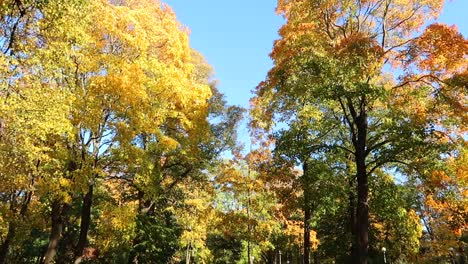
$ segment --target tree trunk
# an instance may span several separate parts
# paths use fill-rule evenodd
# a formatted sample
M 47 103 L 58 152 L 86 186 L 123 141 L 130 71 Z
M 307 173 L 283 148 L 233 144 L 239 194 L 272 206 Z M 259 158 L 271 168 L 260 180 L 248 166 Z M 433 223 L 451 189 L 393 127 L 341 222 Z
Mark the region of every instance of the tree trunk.
M 309 175 L 309 170 L 307 160 L 305 160 L 303 166 L 303 174 L 305 178 L 303 183 L 304 201 L 303 209 L 304 211 L 304 240 L 303 244 L 304 248 L 303 263 L 306 264 L 310 264 L 310 250 L 311 246 L 310 241 L 310 231 L 311 211 L 310 188 L 311 180 Z
M 311 246 L 310 241 L 310 225 L 311 215 L 311 211 L 309 206 L 304 207 L 304 258 L 304 264 L 310 264 L 310 250 Z
M 63 205 L 58 201 L 54 201 L 52 204 L 52 208 L 51 217 L 52 225 L 51 232 L 49 238 L 49 242 L 48 247 L 44 256 L 44 264 L 50 264 L 54 263 L 54 259 L 57 252 L 58 245 L 60 241 L 63 230 L 64 220 L 63 222 L 63 217 L 66 212 L 68 208 L 68 205 Z
M 357 236 L 357 243 L 358 251 L 357 249 L 359 264 L 367 264 L 368 246 L 368 241 L 369 211 L 367 201 L 368 203 L 368 189 L 367 176 L 362 176 L 358 181 L 358 197 L 357 220 L 357 225 L 356 230 Z
M 189 243 L 186 248 L 186 259 L 185 263 L 188 264 L 190 264 L 191 256 L 191 243 Z
M 83 203 L 81 213 L 81 219 L 79 239 L 77 245 L 75 249 L 75 264 L 81 263 L 82 259 L 83 252 L 87 242 L 87 237 L 91 220 L 91 211 L 93 195 L 93 188 L 95 187 L 91 183 L 88 187 L 88 191 L 86 195 L 85 195 L 83 199 Z
M 276 259 L 277 257 L 276 250 L 270 250 L 268 254 L 268 262 L 266 263 L 271 264 L 275 264 L 277 263 Z
M 355 177 L 350 175 L 349 182 L 349 207 L 348 211 L 349 217 L 349 231 L 351 235 L 351 247 L 350 249 L 351 263 L 355 260 L 357 259 L 357 248 L 356 227 L 356 212 L 355 189 L 356 187 L 354 181 L 355 183 Z
M 137 264 L 138 262 L 137 254 L 136 253 L 134 249 L 131 249 L 129 254 L 128 263 L 129 264 Z M 136 239 L 135 239 L 132 241 L 133 245 L 136 245 Z
M 362 264 L 367 264 L 368 250 L 368 237 L 369 219 L 368 196 L 368 180 L 366 160 L 367 123 L 367 117 L 364 109 L 361 109 L 360 115 L 355 119 L 357 130 L 357 140 L 354 141 L 355 149 L 355 159 L 357 174 L 357 189 L 358 197 L 356 221 L 357 258 L 352 262 Z
M 250 222 L 250 207 L 251 203 L 250 188 L 248 191 L 248 198 L 247 211 L 248 223 L 247 221 L 248 232 L 247 251 L 248 262 L 246 263 L 253 264 L 253 262 L 251 252 L 251 244 L 252 232 L 252 228 Z M 249 177 L 250 175 L 250 167 L 249 169 Z
M 7 254 L 8 254 L 10 244 L 13 239 L 15 235 L 16 228 L 15 223 L 11 222 L 10 222 L 8 227 L 8 231 L 7 235 L 0 248 L 0 264 L 2 264 L 6 263 Z

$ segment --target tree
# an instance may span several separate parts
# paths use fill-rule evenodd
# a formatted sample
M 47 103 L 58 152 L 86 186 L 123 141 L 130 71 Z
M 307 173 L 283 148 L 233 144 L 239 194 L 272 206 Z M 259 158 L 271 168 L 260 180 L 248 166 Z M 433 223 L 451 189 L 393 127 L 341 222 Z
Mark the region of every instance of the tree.
M 332 135 L 331 128 L 324 128 L 323 133 L 313 133 L 310 126 L 315 119 L 319 118 L 316 112 L 307 111 L 311 109 L 303 109 L 298 112 L 301 118 L 296 122 L 291 123 L 289 129 L 280 130 L 276 137 L 276 146 L 274 152 L 275 157 L 274 161 L 284 165 L 291 164 L 288 166 L 297 165 L 302 165 L 301 177 L 293 178 L 293 187 L 299 187 L 301 194 L 301 200 L 300 205 L 303 215 L 302 225 L 303 227 L 303 263 L 310 263 L 311 250 L 317 248 L 317 239 L 310 233 L 315 233 L 312 229 L 312 223 L 314 217 L 324 204 L 325 197 L 330 197 L 335 191 L 331 184 L 334 172 L 325 155 L 327 151 L 323 142 Z M 341 175 L 338 171 L 336 174 Z
M 440 261 L 446 258 L 449 253 L 449 248 L 453 249 L 455 255 L 466 258 L 466 252 L 467 240 L 466 227 L 467 212 L 466 191 L 462 186 L 466 185 L 466 160 L 467 156 L 465 144 L 458 147 L 458 153 L 452 156 L 447 156 L 438 166 L 425 171 L 427 174 L 424 181 L 413 184 L 418 188 L 422 190 L 418 198 L 420 203 L 417 209 L 424 225 L 424 232 L 421 242 L 421 259 L 425 263 Z
M 357 251 L 354 263 L 367 263 L 369 236 L 369 177 L 373 177 L 378 169 L 391 167 L 420 155 L 429 147 L 427 142 L 437 142 L 438 135 L 429 129 L 431 122 L 425 119 L 418 123 L 416 112 L 409 121 L 406 115 L 414 104 L 399 99 L 411 96 L 413 100 L 442 102 L 436 97 L 433 101 L 430 93 L 440 91 L 440 87 L 424 85 L 423 78 L 410 78 L 406 71 L 402 79 L 398 79 L 399 71 L 391 72 L 388 68 L 402 66 L 401 61 L 411 49 L 411 58 L 428 58 L 427 54 L 412 47 L 428 36 L 417 37 L 416 33 L 426 21 L 435 18 L 441 10 L 443 1 L 400 1 L 386 0 L 364 1 L 317 1 L 313 0 L 293 1 L 279 0 L 277 11 L 285 17 L 286 23 L 280 30 L 281 39 L 276 41 L 271 55 L 275 64 L 265 82 L 260 83 L 252 100 L 255 126 L 270 129 L 272 119 L 290 123 L 301 118 L 299 108 L 309 109 L 334 119 L 314 120 L 315 134 L 323 133 L 324 123 L 334 121 L 333 126 L 338 135 L 330 142 L 324 141 L 325 147 L 339 150 L 344 158 L 349 156 L 355 171 L 357 201 L 356 210 L 355 243 Z M 431 78 L 432 83 L 440 83 L 437 78 Z M 464 44 L 460 44 L 456 50 L 463 50 Z M 441 65 L 441 69 L 460 69 L 447 67 Z M 419 90 L 414 87 L 414 83 L 418 84 Z
M 254 151 L 243 157 L 236 158 L 221 165 L 216 173 L 216 178 L 215 187 L 218 193 L 215 202 L 216 203 L 220 220 L 217 229 L 226 237 L 234 238 L 243 242 L 244 246 L 242 263 L 251 263 L 254 258 L 259 258 L 262 251 L 266 251 L 273 246 L 270 241 L 271 236 L 279 227 L 273 213 L 275 201 L 273 196 L 264 187 L 265 182 L 260 175 L 251 164 L 255 164 L 261 156 Z
M 380 176 L 375 178 L 370 182 L 373 192 L 370 201 L 370 206 L 372 214 L 370 216 L 370 239 L 371 243 L 370 250 L 370 257 L 374 259 L 381 259 L 381 250 L 383 246 L 387 249 L 386 256 L 389 262 L 406 261 L 415 261 L 420 247 L 420 240 L 423 228 L 417 210 L 418 199 L 417 198 L 418 192 L 408 184 L 397 184 L 391 175 L 384 172 L 379 172 Z
M 11 186 L 1 192 L 6 199 L 2 199 L 2 206 L 10 207 L 12 219 L 5 219 L 9 226 L 6 237 L 2 244 L 0 258 L 1 264 L 8 260 L 8 253 L 11 246 L 17 246 L 23 242 L 17 235 L 18 230 L 27 235 L 29 228 L 41 228 L 38 219 L 44 201 L 36 198 L 37 194 L 48 192 L 63 199 L 67 198 L 66 190 L 57 191 L 57 187 L 63 183 L 58 176 L 64 154 L 61 144 L 57 144 L 58 138 L 71 136 L 73 132 L 68 115 L 73 97 L 66 89 L 60 89 L 64 81 L 60 69 L 68 64 L 66 59 L 58 60 L 69 38 L 62 36 L 59 40 L 49 41 L 48 36 L 56 34 L 61 24 L 67 19 L 72 25 L 82 17 L 70 15 L 76 10 L 72 8 L 78 1 L 68 1 L 69 12 L 55 12 L 59 1 L 50 1 L 43 3 L 36 1 L 3 1 L 0 11 L 2 21 L 1 36 L 2 49 L 1 58 L 1 104 L 2 134 L 1 138 L 2 152 L 1 161 L 2 165 L 2 186 Z M 69 27 L 70 33 L 80 37 L 77 27 Z M 48 27 L 51 31 L 45 34 L 41 27 Z M 32 224 L 31 226 L 24 226 L 28 219 Z M 42 185 L 46 181 L 53 183 L 48 186 Z M 34 23 L 41 19 L 41 26 Z M 34 209 L 30 210 L 32 204 Z
M 178 23 L 172 10 L 158 1 L 94 1 L 79 0 L 65 2 L 59 1 L 3 1 L 0 8 L 3 21 L 1 31 L 2 54 L 1 58 L 2 90 L 2 146 L 9 148 L 20 148 L 15 156 L 2 155 L 3 173 L 8 175 L 1 184 L 10 184 L 10 179 L 22 178 L 11 190 L 6 190 L 2 209 L 11 204 L 12 212 L 25 218 L 28 203 L 41 203 L 43 211 L 37 213 L 50 216 L 51 233 L 43 261 L 49 263 L 56 261 L 80 263 L 86 256 L 86 248 L 89 244 L 88 236 L 105 233 L 93 227 L 104 228 L 114 212 L 122 212 L 122 232 L 128 236 L 133 232 L 130 227 L 139 221 L 153 222 L 158 226 L 164 225 L 165 221 L 152 217 L 155 203 L 165 210 L 167 203 L 161 201 L 171 198 L 168 192 L 190 173 L 192 177 L 199 176 L 202 169 L 201 162 L 213 158 L 213 154 L 201 149 L 212 144 L 210 150 L 222 147 L 220 141 L 215 144 L 208 123 L 208 101 L 211 95 L 209 81 L 201 57 L 189 47 L 187 31 Z M 7 219 L 7 223 L 11 226 L 7 239 L 3 240 L 1 254 L 3 262 L 20 223 Z M 104 195 L 105 190 L 127 188 L 124 195 Z M 233 115 L 229 129 L 235 128 L 236 108 L 228 112 Z M 129 199 L 135 189 L 138 205 Z M 94 226 L 93 219 L 99 211 L 103 214 Z M 177 224 L 170 233 L 177 237 Z M 132 189 L 120 182 L 130 182 Z M 13 170 L 24 167 L 24 172 Z M 18 115 L 22 107 L 26 111 Z
M 406 72 L 402 83 L 410 89 L 426 91 L 427 103 L 410 109 L 417 114 L 411 115 L 415 122 L 425 122 L 430 124 L 429 129 L 438 135 L 437 140 L 432 143 L 444 146 L 445 154 L 431 153 L 424 158 L 413 163 L 413 170 L 408 174 L 419 175 L 420 181 L 413 181 L 413 185 L 420 190 L 418 212 L 425 227 L 425 231 L 422 239 L 422 261 L 433 262 L 446 258 L 448 244 L 456 250 L 458 255 L 463 256 L 463 251 L 467 242 L 463 242 L 466 224 L 462 219 L 466 218 L 466 203 L 463 202 L 465 195 L 460 187 L 466 181 L 461 163 L 466 157 L 466 116 L 468 103 L 465 95 L 467 83 L 466 77 L 468 66 L 466 60 L 468 41 L 457 30 L 455 26 L 449 26 L 441 24 L 432 24 L 414 41 L 408 47 L 403 57 L 404 67 Z

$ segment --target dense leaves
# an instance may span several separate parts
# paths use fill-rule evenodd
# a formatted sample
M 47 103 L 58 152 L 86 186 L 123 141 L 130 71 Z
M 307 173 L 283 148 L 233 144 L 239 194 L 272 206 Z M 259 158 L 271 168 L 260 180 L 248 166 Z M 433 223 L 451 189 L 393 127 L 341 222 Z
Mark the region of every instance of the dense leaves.
M 271 54 L 274 64 L 265 81 L 259 84 L 251 101 L 250 122 L 252 140 L 248 152 L 238 141 L 237 128 L 244 117 L 245 109 L 228 104 L 212 75 L 213 71 L 201 55 L 190 47 L 188 29 L 179 23 L 170 7 L 157 0 L 40 0 L 7 0 L 0 3 L 0 263 L 364 263 L 399 263 L 466 263 L 468 204 L 467 94 L 468 42 L 454 27 L 434 22 L 442 8 L 443 0 L 279 0 L 277 11 L 285 20 Z
M 265 81 L 259 84 L 252 100 L 253 127 L 269 133 L 272 129 L 277 131 L 276 153 L 301 165 L 305 177 L 309 170 L 327 173 L 329 179 L 341 174 L 349 201 L 347 233 L 351 235 L 349 253 L 353 263 L 366 263 L 378 249 L 377 235 L 382 226 L 379 222 L 385 218 L 384 212 L 371 206 L 384 196 L 375 185 L 371 185 L 389 172 L 393 172 L 400 178 L 426 180 L 429 174 L 414 169 L 425 167 L 433 172 L 438 166 L 433 162 L 447 156 L 457 156 L 455 149 L 467 139 L 464 119 L 466 103 L 466 85 L 448 81 L 454 78 L 459 80 L 466 70 L 466 40 L 454 28 L 439 24 L 430 25 L 422 34 L 418 34 L 427 21 L 436 18 L 441 10 L 443 1 L 397 1 L 389 0 L 357 1 L 323 1 L 307 0 L 302 1 L 278 1 L 278 12 L 285 17 L 286 23 L 280 30 L 280 39 L 275 42 L 271 56 L 275 63 Z M 405 235 L 407 247 L 401 245 L 395 259 L 418 249 L 418 239 L 421 233 L 416 214 L 410 203 L 402 208 L 388 206 L 400 219 L 390 219 L 403 225 L 394 228 Z M 304 197 L 317 195 L 317 191 L 303 185 Z M 392 226 L 383 227 L 388 236 L 402 236 L 391 232 Z M 308 225 L 313 219 L 307 216 L 304 221 L 306 234 Z M 275 126 L 275 122 L 281 122 L 285 128 L 278 130 Z M 306 180 L 314 186 L 319 184 L 314 178 Z M 306 252 L 304 259 L 305 264 L 311 260 Z M 306 207 L 302 210 L 307 214 L 311 207 Z M 449 143 L 444 137 L 452 138 Z M 304 244 L 305 249 L 311 246 Z

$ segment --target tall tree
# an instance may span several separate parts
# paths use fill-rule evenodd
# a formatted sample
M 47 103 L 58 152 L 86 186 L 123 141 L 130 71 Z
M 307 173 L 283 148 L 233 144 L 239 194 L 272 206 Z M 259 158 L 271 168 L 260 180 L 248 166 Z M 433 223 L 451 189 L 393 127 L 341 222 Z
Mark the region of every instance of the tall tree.
M 302 194 L 301 208 L 303 212 L 303 247 L 304 251 L 303 258 L 303 263 L 310 263 L 310 259 L 312 246 L 311 238 L 313 215 L 315 215 L 322 204 L 321 201 L 326 196 L 331 196 L 334 192 L 331 187 L 326 184 L 327 180 L 332 180 L 334 174 L 341 175 L 332 171 L 326 155 L 328 151 L 325 144 L 323 142 L 331 139 L 334 132 L 331 127 L 327 126 L 333 123 L 324 124 L 323 132 L 314 134 L 312 124 L 319 117 L 317 112 L 309 111 L 312 109 L 301 109 L 297 114 L 301 117 L 295 122 L 291 123 L 289 128 L 281 130 L 276 136 L 276 146 L 274 150 L 275 160 L 280 165 L 282 160 L 297 165 L 302 165 L 302 175 L 295 179 L 296 183 L 293 185 L 298 185 Z M 340 162 L 336 161 L 332 162 L 336 164 Z M 282 164 L 287 165 L 287 162 Z M 327 190 L 325 195 L 324 190 Z
M 243 241 L 244 247 L 244 251 L 242 263 L 252 263 L 254 258 L 261 257 L 260 253 L 273 247 L 270 239 L 272 235 L 279 227 L 275 218 L 274 211 L 275 200 L 273 194 L 266 189 L 264 180 L 252 164 L 259 163 L 262 156 L 259 152 L 254 151 L 243 157 L 229 161 L 221 165 L 216 173 L 216 180 L 215 184 L 217 192 L 217 199 L 215 200 L 220 218 L 218 230 L 222 232 L 225 237 L 229 237 Z
M 103 195 L 106 189 L 125 188 L 116 180 L 129 181 L 138 189 L 139 211 L 154 210 L 155 203 L 161 203 L 161 191 L 167 191 L 189 173 L 201 171 L 200 161 L 214 157 L 202 147 L 212 150 L 220 147 L 211 136 L 207 118 L 211 91 L 207 74 L 199 56 L 189 46 L 187 30 L 178 23 L 172 9 L 158 1 L 97 1 L 78 0 L 65 2 L 59 1 L 3 1 L 0 6 L 3 23 L 0 30 L 2 50 L 1 60 L 2 110 L 2 147 L 22 149 L 12 156 L 2 154 L 3 173 L 10 175 L 2 184 L 9 184 L 9 179 L 21 174 L 22 184 L 5 191 L 4 207 L 11 203 L 12 211 L 24 217 L 28 203 L 39 201 L 44 204 L 44 214 L 49 214 L 51 231 L 43 262 L 81 262 L 86 256 L 85 248 L 89 245 L 88 237 L 93 228 L 93 216 L 96 193 L 101 197 L 127 203 L 124 209 L 106 202 L 96 208 L 105 212 L 112 210 L 125 212 L 124 220 L 129 221 L 135 206 L 127 200 Z M 10 233 L 2 244 L 1 256 L 3 262 L 19 222 L 8 221 L 11 225 Z M 236 108 L 233 108 L 230 128 L 235 127 Z M 168 222 L 170 218 L 156 219 L 157 223 Z M 23 167 L 25 172 L 14 172 L 15 167 Z M 121 226 L 129 232 L 131 222 Z
M 64 25 L 69 26 L 66 31 L 77 39 L 81 38 L 79 27 L 74 26 L 81 17 L 74 12 L 81 1 L 69 1 L 65 6 L 68 12 L 57 12 L 60 1 L 3 1 L 0 11 L 2 21 L 1 34 L 2 51 L 1 58 L 1 83 L 2 135 L 1 139 L 2 148 L 12 150 L 11 155 L 5 155 L 9 152 L 2 151 L 3 176 L 2 185 L 12 187 L 7 190 L 2 190 L 3 194 L 11 193 L 9 201 L 3 200 L 4 205 L 10 204 L 12 214 L 18 221 L 6 220 L 9 224 L 7 238 L 3 241 L 0 262 L 6 261 L 9 246 L 22 241 L 15 234 L 21 222 L 31 218 L 29 206 L 33 202 L 37 210 L 44 201 L 37 199 L 37 195 L 48 193 L 67 200 L 66 190 L 58 190 L 58 186 L 65 182 L 58 180 L 64 155 L 62 146 L 59 142 L 61 138 L 72 136 L 73 132 L 68 115 L 74 97 L 64 86 L 64 77 L 61 71 L 64 67 L 70 66 L 70 60 L 63 56 L 71 38 L 57 32 L 64 32 Z M 9 183 L 9 179 L 16 179 L 14 184 Z M 46 27 L 50 31 L 43 31 Z
M 419 90 L 411 89 L 413 83 L 418 83 L 421 88 L 423 78 L 411 78 L 406 74 L 404 78 L 398 79 L 399 71 L 391 72 L 392 67 L 404 66 L 400 62 L 408 54 L 408 50 L 424 37 L 418 38 L 416 34 L 427 21 L 437 17 L 444 1 L 430 1 L 410 0 L 406 1 L 386 0 L 354 1 L 319 1 L 315 0 L 295 1 L 279 0 L 277 11 L 285 17 L 286 23 L 280 30 L 281 39 L 276 41 L 271 56 L 275 63 L 266 80 L 259 85 L 252 101 L 254 107 L 252 113 L 256 119 L 253 123 L 259 127 L 270 128 L 273 120 L 289 123 L 293 120 L 300 120 L 299 109 L 311 109 L 325 116 L 331 116 L 338 135 L 331 141 L 324 141 L 328 148 L 333 148 L 342 152 L 342 157 L 350 157 L 355 171 L 357 201 L 356 210 L 355 242 L 357 254 L 353 261 L 357 263 L 367 263 L 369 240 L 369 177 L 373 177 L 378 169 L 394 166 L 398 163 L 406 163 L 408 157 L 413 159 L 427 147 L 426 143 L 437 139 L 438 135 L 427 129 L 430 122 L 413 122 L 417 119 L 408 119 L 406 109 L 412 108 L 408 101 L 397 104 L 396 99 L 411 95 L 413 100 L 428 101 L 430 93 L 442 90 L 436 85 Z M 331 119 L 314 120 L 316 134 L 323 132 L 324 123 Z M 429 57 L 421 50 L 411 49 L 413 57 L 421 58 Z M 433 83 L 439 83 L 436 78 L 432 78 Z

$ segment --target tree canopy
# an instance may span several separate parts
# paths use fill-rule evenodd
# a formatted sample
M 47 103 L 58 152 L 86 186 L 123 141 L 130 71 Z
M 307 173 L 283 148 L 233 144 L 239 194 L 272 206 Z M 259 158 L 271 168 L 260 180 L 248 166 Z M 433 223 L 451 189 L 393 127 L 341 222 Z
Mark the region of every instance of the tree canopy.
M 178 21 L 173 9 L 159 0 L 5 0 L 0 5 L 0 263 L 305 263 L 463 263 L 467 262 L 468 176 L 468 41 L 455 27 L 437 22 L 444 0 L 278 0 L 277 12 L 285 21 L 270 53 L 274 65 L 253 92 L 250 109 L 230 104 L 220 90 L 212 67 L 189 43 L 189 29 Z M 248 118 L 251 142 L 240 142 L 239 126 Z

